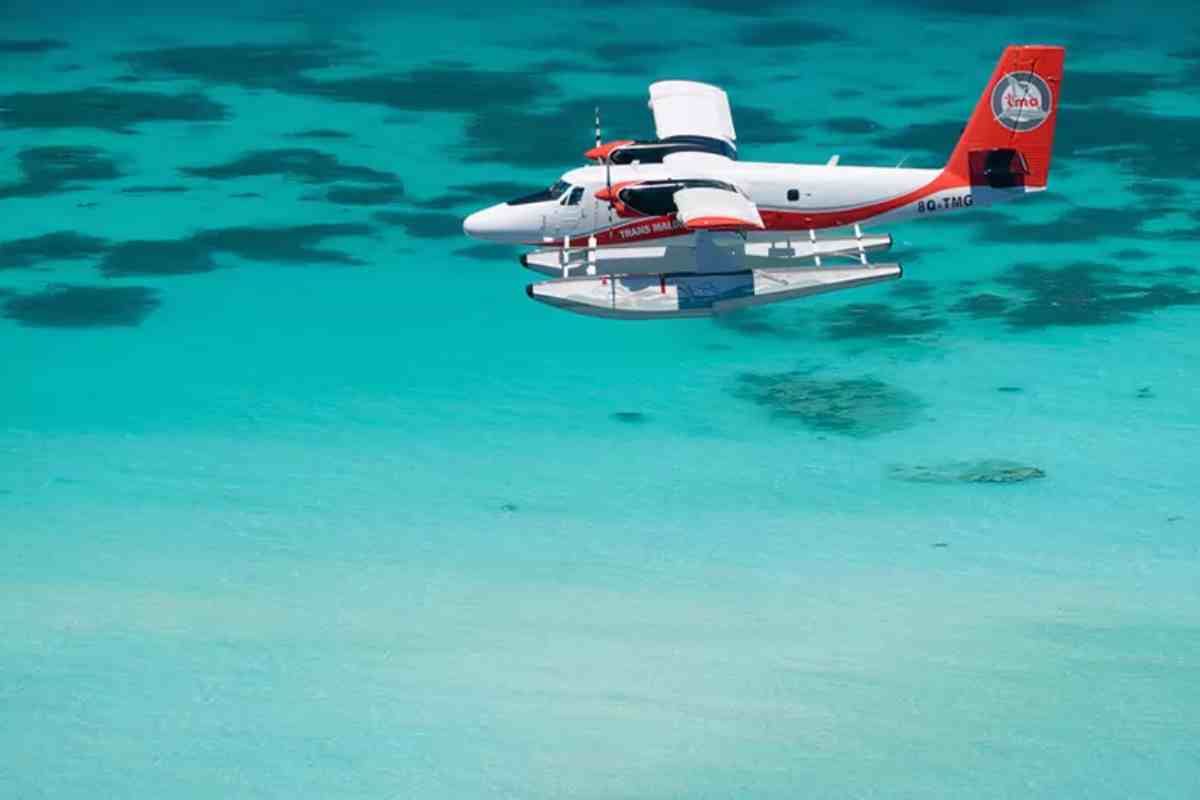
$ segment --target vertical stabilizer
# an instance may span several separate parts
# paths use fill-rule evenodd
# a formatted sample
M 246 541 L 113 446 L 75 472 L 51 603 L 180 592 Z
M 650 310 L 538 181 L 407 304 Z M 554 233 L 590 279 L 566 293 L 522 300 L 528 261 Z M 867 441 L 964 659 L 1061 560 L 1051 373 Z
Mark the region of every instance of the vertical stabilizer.
M 945 169 L 968 184 L 1001 188 L 1024 186 L 1028 190 L 1042 189 L 1047 185 L 1053 140 L 1060 99 L 1065 51 L 1061 46 L 1021 45 L 1006 48 L 971 117 Z

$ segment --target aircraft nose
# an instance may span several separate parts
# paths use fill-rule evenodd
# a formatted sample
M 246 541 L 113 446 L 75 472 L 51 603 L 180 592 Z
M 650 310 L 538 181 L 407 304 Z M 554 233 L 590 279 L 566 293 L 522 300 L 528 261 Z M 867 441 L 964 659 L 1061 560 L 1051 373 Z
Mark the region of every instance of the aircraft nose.
M 501 206 L 492 206 L 469 215 L 463 222 L 463 232 L 470 237 L 481 239 L 494 239 L 503 234 L 505 230 L 503 215 Z

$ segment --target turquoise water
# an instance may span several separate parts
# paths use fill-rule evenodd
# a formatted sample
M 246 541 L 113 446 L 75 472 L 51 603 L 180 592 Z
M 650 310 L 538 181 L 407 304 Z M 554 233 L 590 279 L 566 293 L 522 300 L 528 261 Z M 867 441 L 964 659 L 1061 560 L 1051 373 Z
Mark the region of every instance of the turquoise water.
M 468 5 L 412 12 L 369 3 L 94 9 L 19 1 L 0 35 L 0 376 L 0 795 L 16 797 L 895 797 L 1182 798 L 1200 786 L 1200 511 L 1197 507 L 1200 310 L 1196 11 L 1063 1 L 1008 18 L 953 0 L 818 12 L 787 5 L 525 6 L 485 15 Z M 719 81 L 730 93 L 744 159 L 939 166 L 1005 44 L 1024 40 L 1068 45 L 1061 120 L 1048 196 L 985 213 L 893 227 L 904 281 L 724 319 L 622 324 L 574 316 L 528 302 L 514 252 L 462 239 L 460 217 L 579 165 L 599 102 L 610 136 L 651 134 L 644 87 L 667 76 Z M 1000 461 L 1045 475 L 1009 485 L 961 480 Z

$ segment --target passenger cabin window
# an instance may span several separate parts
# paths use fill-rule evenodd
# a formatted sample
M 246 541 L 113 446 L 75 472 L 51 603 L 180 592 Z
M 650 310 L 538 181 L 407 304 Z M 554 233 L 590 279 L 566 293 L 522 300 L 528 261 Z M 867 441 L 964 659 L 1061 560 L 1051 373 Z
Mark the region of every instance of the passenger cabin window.
M 799 191 L 796 189 L 789 189 L 787 192 L 787 200 L 791 202 L 798 201 L 799 197 Z

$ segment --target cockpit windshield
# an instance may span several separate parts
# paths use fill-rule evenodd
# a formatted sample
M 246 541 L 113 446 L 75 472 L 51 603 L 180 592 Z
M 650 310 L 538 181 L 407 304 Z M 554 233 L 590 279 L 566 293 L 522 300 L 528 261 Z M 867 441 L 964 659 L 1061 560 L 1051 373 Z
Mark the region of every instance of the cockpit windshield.
M 546 189 L 512 200 L 508 201 L 507 205 L 519 205 L 557 200 L 570 188 L 570 184 L 561 179 Z

